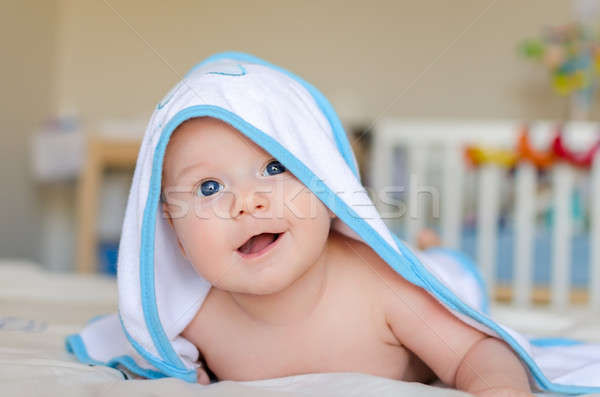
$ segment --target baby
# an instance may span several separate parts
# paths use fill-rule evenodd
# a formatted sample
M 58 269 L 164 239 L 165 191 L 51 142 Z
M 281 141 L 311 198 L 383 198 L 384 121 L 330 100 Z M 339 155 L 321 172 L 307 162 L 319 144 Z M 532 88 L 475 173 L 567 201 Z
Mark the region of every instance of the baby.
M 198 369 L 197 380 L 204 385 L 210 383 L 208 368 L 220 380 L 252 380 L 318 372 L 359 372 L 400 380 L 427 383 L 438 378 L 446 384 L 481 396 L 530 395 L 527 373 L 518 358 L 506 344 L 471 327 L 449 312 L 424 290 L 405 280 L 391 268 L 367 245 L 333 230 L 330 225 L 336 215 L 275 158 L 229 124 L 210 117 L 188 119 L 174 130 L 167 147 L 163 165 L 162 210 L 176 236 L 181 253 L 212 286 L 204 302 L 182 335 L 196 346 L 207 367 Z

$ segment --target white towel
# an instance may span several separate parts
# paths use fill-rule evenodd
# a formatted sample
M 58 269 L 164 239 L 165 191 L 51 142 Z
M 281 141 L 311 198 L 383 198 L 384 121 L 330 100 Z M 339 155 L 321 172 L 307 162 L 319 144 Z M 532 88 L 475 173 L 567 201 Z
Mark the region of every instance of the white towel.
M 118 267 L 119 313 L 97 319 L 86 326 L 82 333 L 67 337 L 67 347 L 83 362 L 115 366 L 120 364 L 141 375 L 152 378 L 171 376 L 195 383 L 198 354 L 196 347 L 179 335 L 197 312 L 210 288 L 210 284 L 196 273 L 177 248 L 175 237 L 161 214 L 159 202 L 163 156 L 170 135 L 179 124 L 192 117 L 208 116 L 220 119 L 234 127 L 272 155 L 318 196 L 337 216 L 332 225 L 337 231 L 366 243 L 397 272 L 410 282 L 423 288 L 463 321 L 489 334 L 505 340 L 525 363 L 534 383 L 540 390 L 568 393 L 600 393 L 600 346 L 579 343 L 565 339 L 532 341 L 488 317 L 484 289 L 474 265 L 455 252 L 440 249 L 416 254 L 386 227 L 361 183 L 356 161 L 343 127 L 330 104 L 318 90 L 290 72 L 250 55 L 239 53 L 219 53 L 205 60 L 191 69 L 157 106 L 147 127 L 140 150 L 129 196 L 119 248 Z

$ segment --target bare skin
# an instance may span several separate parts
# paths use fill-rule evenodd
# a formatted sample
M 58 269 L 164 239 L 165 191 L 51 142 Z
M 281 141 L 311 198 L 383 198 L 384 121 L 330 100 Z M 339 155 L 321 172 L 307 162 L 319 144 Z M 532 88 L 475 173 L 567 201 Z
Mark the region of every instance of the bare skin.
M 433 372 L 417 357 L 402 346 L 387 324 L 384 311 L 374 303 L 381 299 L 378 290 L 382 287 L 373 271 L 359 262 L 343 260 L 347 242 L 356 246 L 355 240 L 332 231 L 325 272 L 326 281 L 322 294 L 314 309 L 306 317 L 283 324 L 267 324 L 258 322 L 249 317 L 231 298 L 227 292 L 212 288 L 198 314 L 182 334 L 199 347 L 209 367 L 219 379 L 250 380 L 313 372 L 361 372 L 401 380 L 421 382 L 425 383 L 435 379 Z M 360 279 L 362 295 L 356 293 L 356 279 Z M 248 365 L 259 360 L 261 365 Z
M 202 306 L 182 334 L 197 347 L 206 364 L 220 380 L 252 380 L 318 372 L 360 372 L 393 379 L 426 383 L 437 377 L 450 386 L 482 396 L 530 395 L 526 371 L 509 346 L 471 327 L 449 312 L 423 289 L 406 281 L 367 245 L 330 229 L 330 220 L 336 216 L 293 175 L 273 162 L 271 156 L 228 124 L 209 118 L 199 118 L 184 123 L 172 137 L 165 155 L 164 182 L 166 187 L 177 186 L 182 188 L 176 196 L 182 202 L 196 205 L 193 211 L 180 211 L 170 202 L 162 204 L 182 253 L 212 287 Z M 258 261 L 244 260 L 236 249 L 255 231 L 282 233 L 281 241 Z M 231 194 L 206 195 L 200 186 L 211 187 L 206 181 L 219 181 Z M 422 249 L 439 244 L 439 238 L 426 230 L 417 240 Z M 209 384 L 208 374 L 200 367 L 198 371 L 198 383 Z M 285 205 L 292 197 L 294 206 L 302 216 L 298 216 Z M 227 147 L 228 156 L 211 155 Z
M 523 369 L 508 349 L 494 339 L 486 337 L 457 320 L 419 288 L 394 275 L 392 270 L 366 245 L 332 230 L 329 240 L 328 259 L 326 266 L 326 285 L 313 309 L 306 317 L 283 324 L 266 324 L 249 317 L 235 302 L 227 292 L 213 287 L 201 309 L 182 334 L 195 344 L 209 367 L 219 379 L 244 381 L 318 372 L 358 372 L 405 381 L 427 383 L 439 378 L 449 385 L 462 386 L 469 382 L 482 384 L 481 390 L 472 390 L 481 396 L 530 396 L 527 379 Z M 448 349 L 443 342 L 429 345 L 422 339 L 417 342 L 423 346 L 418 353 L 440 358 L 436 367 L 438 374 L 402 342 L 403 329 L 420 328 L 423 318 L 438 316 L 438 321 L 432 321 L 432 326 L 450 322 L 449 333 L 454 327 L 468 331 L 453 337 L 460 339 L 490 340 L 493 347 L 494 357 L 501 361 L 504 356 L 507 367 L 516 366 L 514 371 L 509 370 L 499 376 L 501 382 L 516 385 L 496 388 L 483 377 L 491 375 L 473 373 L 476 362 L 460 373 L 458 354 L 465 358 L 467 353 Z M 416 310 L 425 310 L 418 315 L 405 307 L 404 316 L 390 319 L 394 314 L 390 307 L 411 305 L 409 297 L 402 303 L 394 292 L 397 287 L 397 293 L 415 296 L 420 305 Z M 418 236 L 427 241 L 421 246 L 425 249 L 437 244 L 428 245 L 432 231 L 426 229 Z M 198 383 L 209 384 L 208 375 L 201 367 L 198 371 Z M 460 344 L 449 338 L 455 347 Z M 440 338 L 439 334 L 435 334 L 429 338 Z M 411 338 L 420 338 L 414 333 Z

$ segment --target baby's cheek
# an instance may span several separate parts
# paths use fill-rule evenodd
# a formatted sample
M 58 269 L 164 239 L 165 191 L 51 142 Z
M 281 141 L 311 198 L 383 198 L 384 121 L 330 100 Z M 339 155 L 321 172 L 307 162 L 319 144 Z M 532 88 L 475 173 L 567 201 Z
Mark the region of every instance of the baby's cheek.
M 286 186 L 284 205 L 286 206 L 285 210 L 290 212 L 292 216 L 294 216 L 300 220 L 313 220 L 322 217 L 326 211 L 324 205 L 313 192 L 301 183 L 289 182 Z
M 191 259 L 192 264 L 196 272 L 201 276 L 212 284 L 218 287 L 220 281 L 222 281 L 226 275 L 229 264 L 224 261 L 209 249 L 199 252 L 195 252 Z
M 193 264 L 195 269 L 197 273 L 212 284 L 214 285 L 217 284 L 222 277 L 222 272 L 213 265 L 204 262 L 202 263 L 197 263 Z
M 215 245 L 214 236 L 192 220 L 188 220 L 181 223 L 182 239 L 183 247 L 186 253 L 186 257 L 196 270 L 196 272 L 209 281 L 216 279 L 219 273 L 219 266 L 223 261 L 219 256 L 219 246 Z

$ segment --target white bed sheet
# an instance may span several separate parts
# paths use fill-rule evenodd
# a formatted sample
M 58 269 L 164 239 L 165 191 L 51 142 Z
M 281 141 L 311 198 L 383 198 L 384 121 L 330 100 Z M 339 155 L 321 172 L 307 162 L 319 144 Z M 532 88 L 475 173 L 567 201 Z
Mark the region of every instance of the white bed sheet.
M 66 335 L 80 331 L 83 325 L 93 316 L 117 311 L 117 291 L 114 279 L 98 275 L 82 275 L 49 273 L 29 261 L 0 260 L 0 382 L 4 395 L 21 396 L 57 395 L 64 396 L 97 395 L 126 396 L 166 394 L 184 396 L 217 396 L 232 395 L 289 397 L 294 396 L 464 396 L 468 394 L 446 388 L 399 381 L 358 373 L 308 374 L 249 382 L 218 382 L 209 386 L 191 384 L 175 379 L 145 380 L 124 380 L 123 374 L 117 370 L 101 366 L 90 366 L 82 364 L 64 350 L 64 339 Z M 522 332 L 527 332 L 537 336 L 565 336 L 597 341 L 600 337 L 600 319 L 582 310 L 561 314 L 513 309 L 509 307 L 493 306 L 492 310 L 501 322 Z

